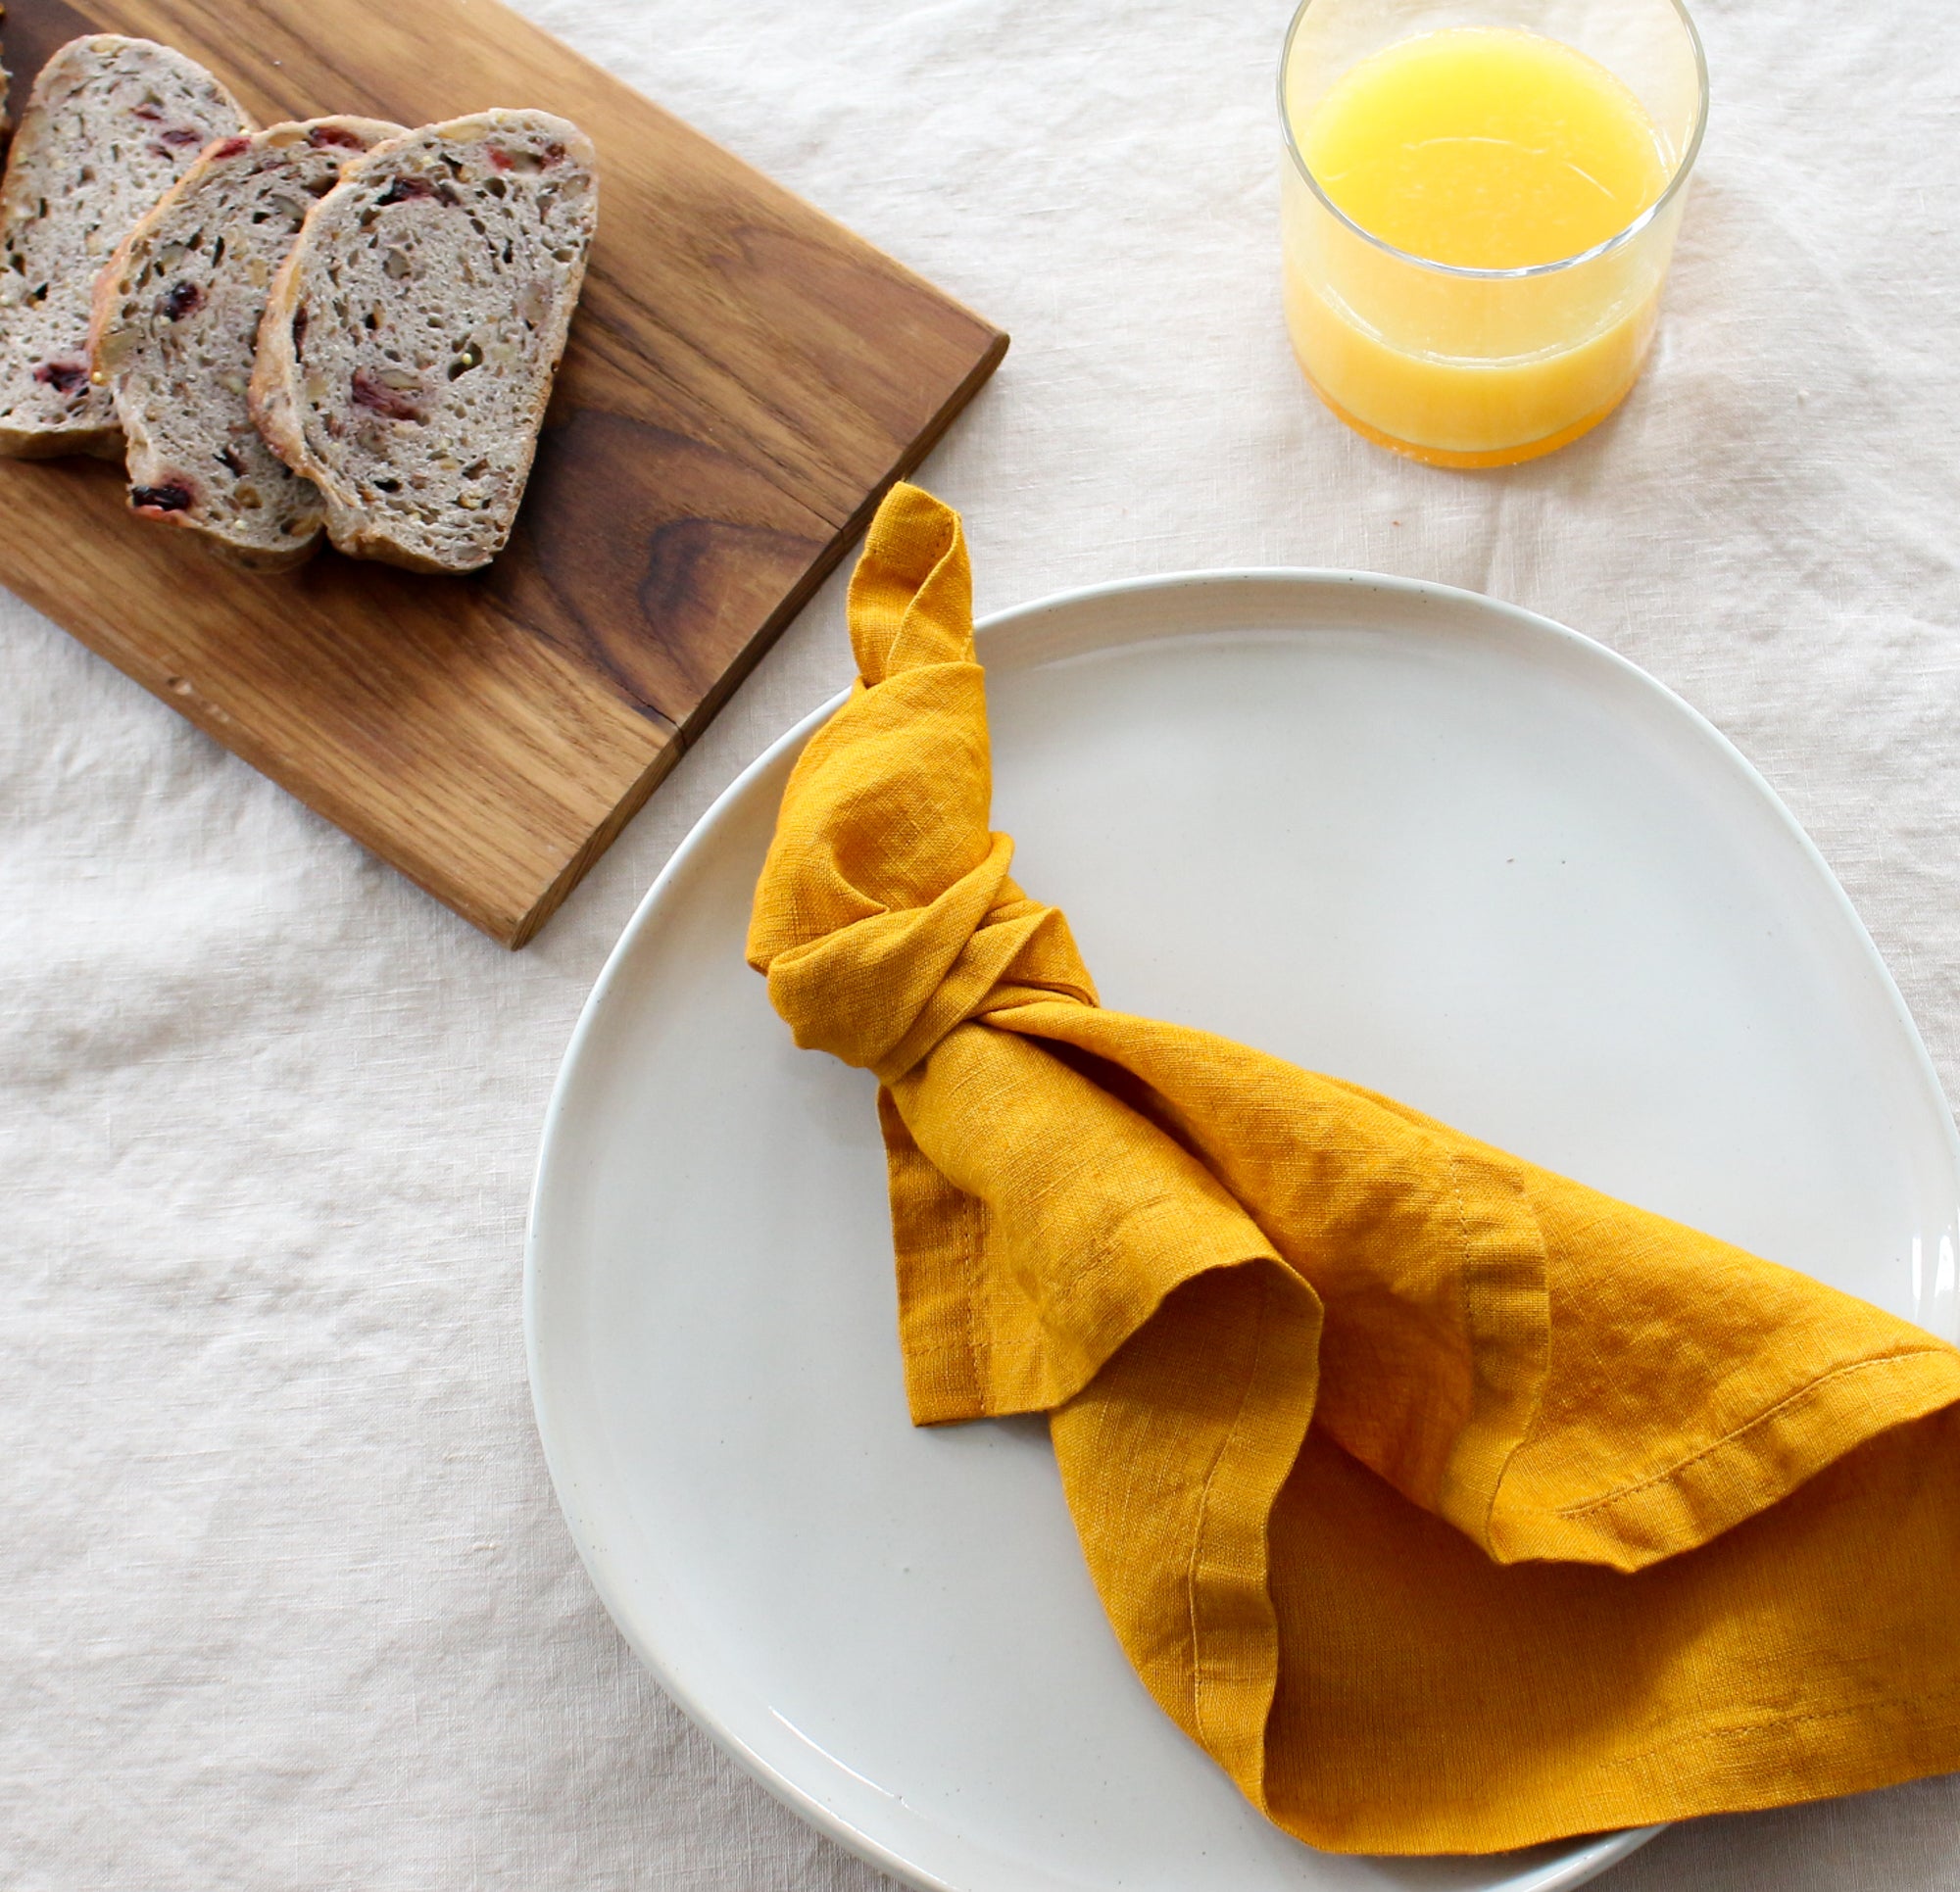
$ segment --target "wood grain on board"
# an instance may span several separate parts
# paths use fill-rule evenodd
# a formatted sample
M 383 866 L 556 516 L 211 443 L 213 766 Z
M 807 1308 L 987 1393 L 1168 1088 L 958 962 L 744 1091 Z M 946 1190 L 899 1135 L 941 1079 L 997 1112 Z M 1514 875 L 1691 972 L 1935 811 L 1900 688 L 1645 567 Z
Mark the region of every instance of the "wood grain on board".
M 601 217 L 589 276 L 513 544 L 493 566 L 466 579 L 426 577 L 324 554 L 296 573 L 264 578 L 230 570 L 184 535 L 128 518 L 119 469 L 99 461 L 0 462 L 0 581 L 498 941 L 520 946 L 556 907 L 861 530 L 885 486 L 914 465 L 1005 352 L 1005 335 L 494 0 L 8 0 L 4 43 L 18 106 L 49 52 L 81 32 L 116 31 L 162 39 L 211 67 L 261 122 L 347 111 L 416 124 L 495 105 L 542 107 L 577 121 L 601 153 Z

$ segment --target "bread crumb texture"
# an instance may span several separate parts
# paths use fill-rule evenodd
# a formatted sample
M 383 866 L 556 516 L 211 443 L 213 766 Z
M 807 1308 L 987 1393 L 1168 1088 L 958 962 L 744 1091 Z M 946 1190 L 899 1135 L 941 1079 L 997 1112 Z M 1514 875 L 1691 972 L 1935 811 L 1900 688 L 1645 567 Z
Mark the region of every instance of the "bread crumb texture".
M 382 121 L 335 117 L 278 125 L 216 142 L 129 236 L 99 286 L 92 354 L 96 375 L 109 385 L 125 438 L 132 510 L 205 534 L 214 549 L 253 567 L 275 568 L 296 562 L 314 549 L 324 523 L 324 507 L 314 484 L 291 471 L 265 443 L 251 417 L 248 395 L 259 334 L 272 279 L 316 204 L 336 185 L 344 164 L 404 129 Z
M 417 130 L 356 159 L 309 219 L 273 292 L 255 388 L 260 424 L 289 464 L 321 487 L 332 540 L 341 550 L 428 570 L 465 571 L 485 564 L 506 544 L 520 502 L 585 268 L 598 212 L 595 156 L 589 140 L 570 122 L 542 112 L 499 110 Z
M 35 82 L 12 144 L 0 199 L 0 452 L 29 455 L 112 449 L 118 434 L 111 393 L 92 382 L 87 348 L 93 285 L 103 267 L 138 219 L 214 140 L 250 131 L 243 110 L 220 83 L 193 61 L 153 41 L 98 34 L 71 42 L 52 57 Z

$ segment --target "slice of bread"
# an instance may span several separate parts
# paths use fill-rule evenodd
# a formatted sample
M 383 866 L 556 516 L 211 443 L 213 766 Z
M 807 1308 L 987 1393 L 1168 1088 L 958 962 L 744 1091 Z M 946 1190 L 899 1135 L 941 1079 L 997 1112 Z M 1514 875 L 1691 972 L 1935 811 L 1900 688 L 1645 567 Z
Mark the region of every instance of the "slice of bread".
M 239 105 L 217 79 L 187 57 L 149 40 L 100 34 L 70 42 L 51 57 L 30 90 L 0 185 L 0 456 L 38 458 L 82 452 L 116 455 L 122 442 L 108 390 L 92 386 L 86 352 L 94 278 L 131 227 L 211 141 L 251 129 Z
M 201 534 L 212 551 L 252 569 L 274 570 L 299 563 L 316 548 L 325 517 L 317 487 L 294 473 L 266 446 L 251 417 L 248 397 L 259 328 L 271 280 L 317 202 L 333 188 L 345 164 L 405 128 L 367 119 L 330 117 L 228 138 L 210 146 L 126 238 L 97 281 L 90 348 L 96 381 L 110 390 L 126 442 L 130 507 L 139 514 Z
M 572 123 L 541 112 L 498 109 L 417 130 L 356 159 L 311 216 L 271 287 L 252 386 L 253 412 L 265 437 L 287 464 L 321 488 L 331 541 L 343 552 L 431 572 L 466 572 L 489 562 L 509 539 L 583 277 L 597 213 L 594 147 Z

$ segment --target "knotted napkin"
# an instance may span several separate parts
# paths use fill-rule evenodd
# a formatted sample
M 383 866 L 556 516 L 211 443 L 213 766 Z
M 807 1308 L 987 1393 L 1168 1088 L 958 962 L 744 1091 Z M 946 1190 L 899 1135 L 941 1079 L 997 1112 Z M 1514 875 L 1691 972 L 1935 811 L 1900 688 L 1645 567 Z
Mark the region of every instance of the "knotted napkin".
M 1401 1854 L 1491 1851 L 1584 1831 L 1800 1801 L 1960 1768 L 1960 1353 L 1868 1304 L 1478 1142 L 1399 1103 L 1192 1029 L 1102 1010 L 1061 912 L 1027 897 L 1008 875 L 1011 841 L 991 831 L 989 736 L 959 519 L 926 493 L 900 485 L 878 512 L 849 596 L 859 681 L 794 768 L 756 900 L 748 954 L 797 1040 L 878 1075 L 908 1395 L 916 1424 L 1047 1411 L 1067 1500 L 1111 1625 L 1154 1698 L 1274 1821 L 1320 1848 Z

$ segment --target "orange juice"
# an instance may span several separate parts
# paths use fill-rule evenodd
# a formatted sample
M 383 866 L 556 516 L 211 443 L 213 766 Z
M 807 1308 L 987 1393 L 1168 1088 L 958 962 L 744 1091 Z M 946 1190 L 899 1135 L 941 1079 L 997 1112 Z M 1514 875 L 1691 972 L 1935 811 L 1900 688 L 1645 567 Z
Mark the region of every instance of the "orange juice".
M 1302 156 L 1336 206 L 1371 234 L 1423 260 L 1476 268 L 1512 268 L 1562 261 L 1614 236 L 1656 199 L 1667 178 L 1656 131 L 1638 99 L 1604 67 L 1558 41 L 1514 28 L 1458 26 L 1406 39 L 1359 63 L 1330 89 L 1307 123 Z
M 1299 155 L 1329 204 L 1288 204 L 1287 306 L 1296 348 L 1314 386 L 1349 424 L 1388 444 L 1445 463 L 1497 463 L 1541 454 L 1583 432 L 1614 408 L 1637 376 L 1650 339 L 1666 251 L 1626 244 L 1581 262 L 1657 203 L 1671 174 L 1662 140 L 1638 97 L 1601 65 L 1561 42 L 1518 28 L 1468 26 L 1432 31 L 1395 43 L 1350 67 L 1296 120 Z M 1457 271 L 1540 271 L 1510 278 Z M 1290 192 L 1308 195 L 1304 180 L 1289 172 Z

